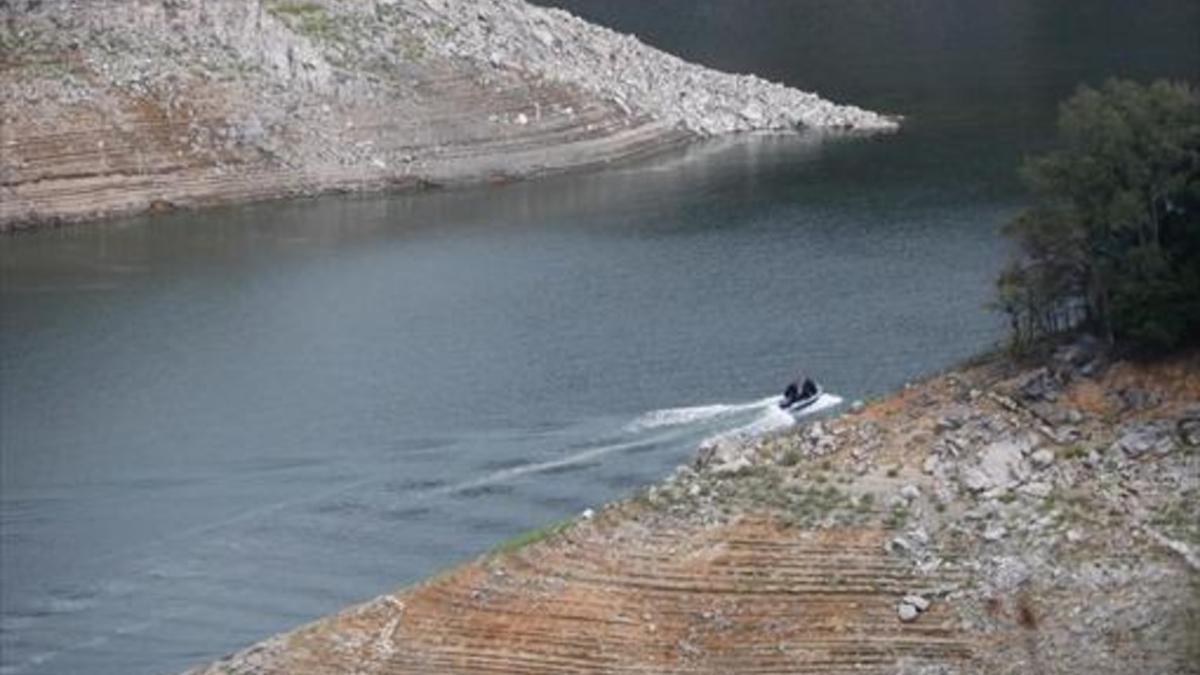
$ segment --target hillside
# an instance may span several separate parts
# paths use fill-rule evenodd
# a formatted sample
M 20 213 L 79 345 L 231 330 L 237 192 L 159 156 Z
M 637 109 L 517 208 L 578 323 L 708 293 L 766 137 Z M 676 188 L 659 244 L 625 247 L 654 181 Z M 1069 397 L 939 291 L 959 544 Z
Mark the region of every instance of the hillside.
M 590 672 L 767 673 L 1196 673 L 1200 642 L 1200 355 L 1154 364 L 1109 363 L 1084 344 L 1061 349 L 1048 367 L 1022 367 L 1000 358 L 932 378 L 844 415 L 800 426 L 780 435 L 705 449 L 696 462 L 634 498 L 512 542 L 470 564 L 231 655 L 193 675 L 225 674 Z
M 0 96 L 5 102 L 0 123 L 0 231 L 135 212 L 298 195 L 508 180 L 635 157 L 699 137 L 745 131 L 798 129 L 881 130 L 895 128 L 895 120 L 752 77 L 726 74 L 693 65 L 559 10 L 538 8 L 519 0 L 40 0 L 0 1 Z

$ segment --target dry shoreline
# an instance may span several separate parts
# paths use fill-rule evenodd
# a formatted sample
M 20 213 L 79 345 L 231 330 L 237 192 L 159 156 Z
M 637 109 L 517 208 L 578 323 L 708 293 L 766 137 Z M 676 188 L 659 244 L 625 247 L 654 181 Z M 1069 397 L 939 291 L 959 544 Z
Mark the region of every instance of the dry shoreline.
M 528 536 L 411 588 L 404 588 L 233 654 L 190 675 L 311 673 L 654 672 L 920 673 L 1195 673 L 1200 601 L 1200 353 L 1153 364 L 1110 363 L 1086 346 L 1065 347 L 1044 367 L 1021 366 L 1001 357 L 946 372 L 852 411 L 772 436 L 709 449 L 666 480 L 629 499 Z
M 309 195 L 507 181 L 649 155 L 697 138 L 750 131 L 839 130 L 874 132 L 896 129 L 897 120 L 749 76 L 725 74 L 691 64 L 559 10 L 538 8 L 519 0 L 394 0 L 298 2 L 290 0 L 47 0 L 38 4 L 6 3 L 0 9 L 0 94 L 6 102 L 0 126 L 0 232 L 142 212 Z

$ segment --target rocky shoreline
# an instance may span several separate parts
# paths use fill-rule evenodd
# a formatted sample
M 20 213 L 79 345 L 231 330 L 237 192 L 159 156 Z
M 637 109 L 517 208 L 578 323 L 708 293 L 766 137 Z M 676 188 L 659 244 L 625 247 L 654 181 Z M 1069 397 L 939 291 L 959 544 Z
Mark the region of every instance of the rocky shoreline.
M 0 126 L 0 231 L 141 212 L 291 196 L 504 181 L 638 157 L 700 137 L 748 131 L 877 132 L 895 129 L 898 120 L 750 76 L 722 73 L 694 65 L 559 10 L 536 7 L 521 0 L 320 0 L 49 0 L 30 2 L 0 1 L 0 95 L 6 101 Z
M 538 542 L 499 550 L 422 584 L 390 594 L 194 670 L 193 674 L 501 672 L 1078 673 L 1194 673 L 1200 655 L 1200 353 L 1151 364 L 1112 362 L 1091 342 L 1082 341 L 1035 365 L 995 356 L 931 378 L 889 396 L 778 434 L 703 449 L 695 462 L 636 496 L 523 539 Z

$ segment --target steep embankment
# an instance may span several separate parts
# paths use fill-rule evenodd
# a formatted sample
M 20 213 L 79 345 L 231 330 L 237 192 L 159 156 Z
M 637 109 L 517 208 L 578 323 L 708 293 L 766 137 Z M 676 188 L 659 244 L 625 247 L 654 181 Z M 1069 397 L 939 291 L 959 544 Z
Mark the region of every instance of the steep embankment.
M 135 211 L 301 194 L 508 179 L 638 156 L 698 136 L 753 130 L 808 128 L 875 130 L 894 128 L 893 120 L 752 77 L 723 74 L 690 64 L 558 10 L 539 9 L 520 0 L 56 0 L 31 2 L 0 2 L 0 96 L 5 102 L 0 120 L 0 231 L 48 222 L 71 221 Z
M 550 531 L 542 541 L 490 555 L 412 589 L 401 590 L 233 655 L 195 674 L 440 673 L 700 672 L 705 673 L 1194 673 L 1200 654 L 1200 354 L 1152 366 L 1106 364 L 1083 345 L 1060 351 L 1051 367 L 1025 371 L 1001 360 L 940 376 L 845 415 L 771 437 L 707 449 L 696 462 L 638 497 Z

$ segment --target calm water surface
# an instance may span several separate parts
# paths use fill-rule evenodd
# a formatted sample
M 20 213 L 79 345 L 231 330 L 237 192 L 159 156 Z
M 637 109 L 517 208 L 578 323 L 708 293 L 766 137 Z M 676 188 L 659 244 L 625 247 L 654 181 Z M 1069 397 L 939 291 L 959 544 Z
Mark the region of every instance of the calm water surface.
M 0 238 L 0 673 L 155 673 L 176 671 L 479 553 L 510 535 L 629 493 L 689 458 L 699 440 L 730 430 L 775 422 L 756 402 L 780 389 L 792 370 L 802 365 L 847 399 L 881 392 L 986 347 L 1002 334 L 998 319 L 982 310 L 1005 251 L 997 229 L 1021 204 L 1013 165 L 1049 140 L 1055 103 L 1078 82 L 1114 74 L 1192 76 L 1200 71 L 1200 10 L 1194 2 L 806 2 L 775 0 L 655 3 L 564 0 L 561 4 L 691 58 L 730 70 L 753 71 L 843 100 L 911 116 L 903 132 L 886 138 L 760 137 L 710 143 L 643 164 L 507 187 L 382 198 L 268 204 Z M 652 411 L 704 406 L 667 416 Z

